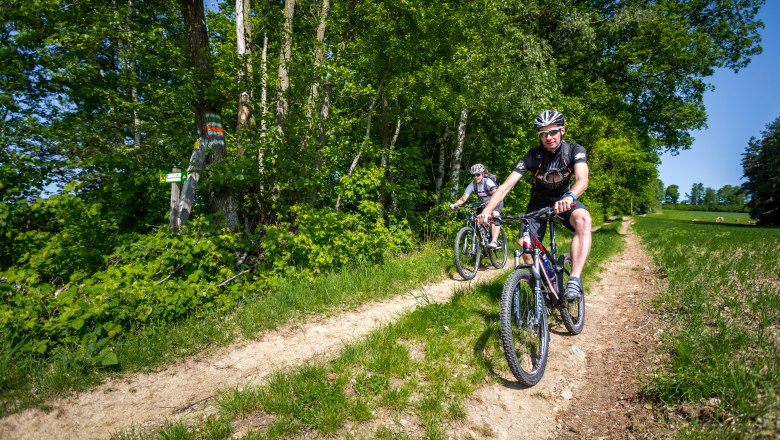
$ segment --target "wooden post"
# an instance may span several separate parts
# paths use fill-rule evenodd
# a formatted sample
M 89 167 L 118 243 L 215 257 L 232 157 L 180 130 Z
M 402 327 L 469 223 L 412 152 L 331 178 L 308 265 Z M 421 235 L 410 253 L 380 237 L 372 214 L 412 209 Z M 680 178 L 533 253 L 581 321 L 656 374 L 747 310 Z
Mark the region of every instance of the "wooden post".
M 179 209 L 181 186 L 181 182 L 173 182 L 171 185 L 170 210 L 170 225 L 171 229 L 175 229 L 180 226 Z M 182 171 L 178 168 L 173 168 L 172 172 L 176 173 Z

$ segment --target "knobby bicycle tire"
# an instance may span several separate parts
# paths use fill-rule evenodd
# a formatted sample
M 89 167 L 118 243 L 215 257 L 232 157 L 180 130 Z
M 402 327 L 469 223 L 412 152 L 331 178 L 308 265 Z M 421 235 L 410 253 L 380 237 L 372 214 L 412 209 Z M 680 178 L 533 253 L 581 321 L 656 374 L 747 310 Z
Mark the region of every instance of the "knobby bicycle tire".
M 490 250 L 489 254 L 490 260 L 492 264 L 496 269 L 500 269 L 504 267 L 507 261 L 508 255 L 508 246 L 506 234 L 504 228 L 500 228 L 499 236 L 498 238 L 499 248 L 494 250 Z
M 536 298 L 533 291 L 531 274 L 526 270 L 521 269 L 513 272 L 508 278 L 503 287 L 500 305 L 500 335 L 505 357 L 512 373 L 519 382 L 526 386 L 533 386 L 540 380 L 544 373 L 548 357 L 549 339 L 549 331 L 546 312 L 544 308 L 544 299 L 540 296 Z M 534 319 L 536 305 L 536 301 L 541 301 L 542 312 L 539 320 Z
M 457 271 L 464 279 L 469 280 L 474 278 L 478 272 L 482 250 L 478 237 L 474 240 L 474 231 L 472 227 L 468 226 L 464 226 L 459 231 L 456 236 L 454 247 L 454 261 Z
M 559 309 L 563 323 L 566 328 L 570 333 L 575 335 L 581 333 L 584 327 L 585 321 L 585 297 L 584 290 L 577 301 L 571 301 L 561 298 Z M 558 265 L 564 268 L 558 274 L 560 282 L 558 284 L 561 296 L 563 295 L 566 289 L 571 268 L 571 259 L 569 254 L 564 254 L 559 256 Z

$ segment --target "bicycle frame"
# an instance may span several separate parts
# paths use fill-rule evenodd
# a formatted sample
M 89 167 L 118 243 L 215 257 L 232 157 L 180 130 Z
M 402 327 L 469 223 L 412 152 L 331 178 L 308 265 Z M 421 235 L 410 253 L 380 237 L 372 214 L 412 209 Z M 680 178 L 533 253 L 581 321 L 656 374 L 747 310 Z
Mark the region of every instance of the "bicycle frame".
M 466 226 L 472 227 L 472 243 L 475 249 L 479 248 L 482 252 L 484 254 L 490 239 L 488 235 L 489 233 L 486 226 L 478 223 L 477 220 L 477 210 L 486 205 L 483 203 L 476 203 L 466 206 L 469 210 L 467 215 Z
M 561 322 L 572 335 L 580 334 L 584 325 L 584 294 L 575 301 L 567 301 L 562 294 L 571 257 L 565 253 L 558 257 L 554 223 L 563 219 L 554 214 L 551 207 L 523 215 L 496 219 L 494 223 L 500 224 L 505 220 L 521 221 L 527 226 L 532 218 L 546 219 L 550 224 L 550 251 L 543 245 L 539 237 L 529 231 L 530 243 L 523 243 L 523 251 L 515 251 L 515 271 L 507 278 L 502 291 L 499 315 L 501 330 L 500 334 L 505 357 L 514 376 L 524 385 L 532 386 L 540 380 L 546 367 L 549 343 L 549 318 L 557 308 L 560 314 Z M 529 263 L 519 260 L 525 253 L 530 254 L 532 259 Z M 545 259 L 549 259 L 552 269 L 548 274 Z
M 558 278 L 562 275 L 558 266 L 557 245 L 555 231 L 555 224 L 556 220 L 561 220 L 555 215 L 551 215 L 548 219 L 550 234 L 550 248 L 549 252 L 535 234 L 530 234 L 531 244 L 530 248 L 528 252 L 515 250 L 515 269 L 521 269 L 525 268 L 530 270 L 534 280 L 534 295 L 540 295 L 543 288 L 546 291 L 550 299 L 556 303 L 561 302 L 561 287 L 552 281 L 546 271 L 542 266 L 541 255 L 545 252 Z M 530 264 L 521 263 L 521 255 L 525 253 L 530 253 L 534 261 Z M 522 216 L 515 218 L 521 220 L 524 225 L 528 228 L 528 220 Z

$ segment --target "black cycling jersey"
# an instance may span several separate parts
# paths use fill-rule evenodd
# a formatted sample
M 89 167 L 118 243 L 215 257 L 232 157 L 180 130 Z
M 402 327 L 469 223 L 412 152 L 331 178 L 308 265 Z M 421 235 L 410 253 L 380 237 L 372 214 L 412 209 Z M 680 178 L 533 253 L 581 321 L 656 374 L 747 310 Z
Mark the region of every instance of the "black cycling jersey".
M 554 152 L 550 152 L 541 146 L 531 149 L 517 164 L 514 171 L 522 175 L 527 172 L 533 172 L 531 187 L 531 201 L 553 202 L 558 200 L 570 189 L 576 163 L 586 163 L 586 152 L 584 147 L 576 143 L 562 142 L 559 148 Z

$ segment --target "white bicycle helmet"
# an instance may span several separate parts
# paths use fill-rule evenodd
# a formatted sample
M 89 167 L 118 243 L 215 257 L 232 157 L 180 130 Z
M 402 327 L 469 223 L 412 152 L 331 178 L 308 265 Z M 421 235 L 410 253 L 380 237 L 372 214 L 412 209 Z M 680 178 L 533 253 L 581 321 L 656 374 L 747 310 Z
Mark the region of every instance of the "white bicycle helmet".
M 470 169 L 471 174 L 475 176 L 483 174 L 485 171 L 485 167 L 481 164 L 477 163 L 479 164 L 474 164 Z
M 553 110 L 546 110 L 536 117 L 534 121 L 535 130 L 546 126 L 552 125 L 563 126 L 565 123 L 565 118 L 563 114 L 557 111 Z

